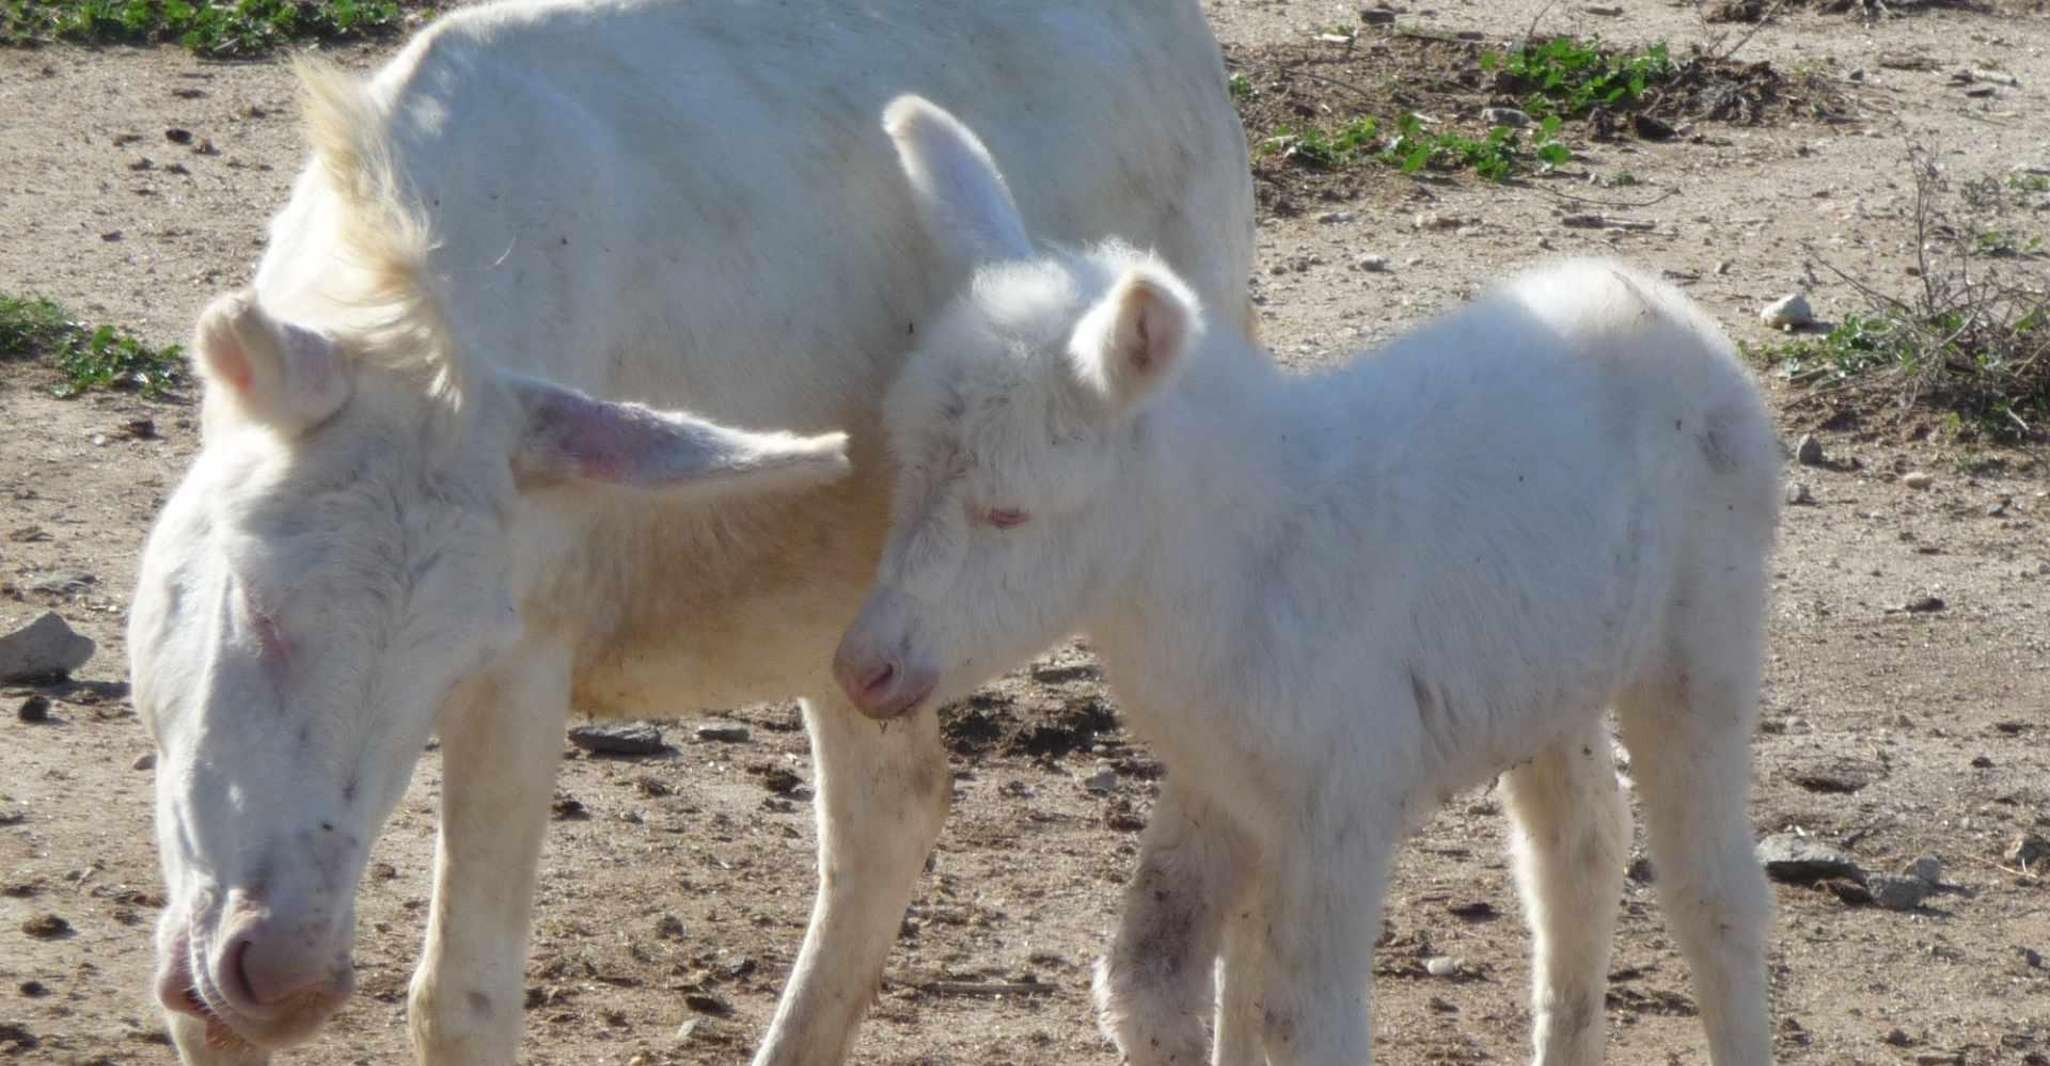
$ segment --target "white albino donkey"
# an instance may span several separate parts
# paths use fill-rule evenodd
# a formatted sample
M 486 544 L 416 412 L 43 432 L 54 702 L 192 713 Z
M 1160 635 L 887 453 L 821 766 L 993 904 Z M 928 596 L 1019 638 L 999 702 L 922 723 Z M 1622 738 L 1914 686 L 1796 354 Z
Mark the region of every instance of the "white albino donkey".
M 961 269 L 926 233 L 873 115 L 895 94 L 913 88 L 959 104 L 1014 158 L 1040 160 L 1022 207 L 1042 231 L 1081 241 L 1125 225 L 1204 279 L 1204 296 L 1242 314 L 1253 226 L 1244 140 L 1197 0 L 1036 0 L 1028 5 L 925 0 L 793 5 L 624 1 L 531 3 L 459 10 L 422 34 L 367 84 L 315 70 L 306 76 L 314 156 L 277 219 L 253 286 L 205 312 L 194 351 L 206 381 L 204 450 L 160 517 L 145 553 L 130 626 L 136 701 L 158 743 L 158 837 L 170 899 L 159 928 L 159 994 L 187 1062 L 252 1062 L 310 1035 L 349 993 L 355 888 L 374 837 L 402 793 L 429 732 L 439 730 L 445 769 L 434 900 L 411 996 L 411 1037 L 422 1062 L 504 1064 L 516 1060 L 531 892 L 567 710 L 641 716 L 802 695 L 817 769 L 821 885 L 811 924 L 758 1062 L 837 1063 L 873 991 L 950 792 L 935 722 L 884 729 L 848 706 L 826 668 L 831 647 L 860 604 L 888 523 L 879 405 L 909 345 Z M 853 432 L 852 477 L 815 491 L 705 499 L 691 486 L 816 481 L 840 464 L 835 441 L 744 435 L 650 408 L 684 406 L 732 424 Z
M 1776 445 L 1756 391 L 1713 326 L 1671 288 L 1609 262 L 1571 262 L 1536 271 L 1340 371 L 1294 378 L 1244 354 L 1235 330 L 1207 328 L 1195 294 L 1160 260 L 1120 244 L 1037 254 L 999 176 L 966 128 L 919 99 L 895 102 L 885 117 L 934 233 L 982 265 L 960 300 L 922 335 L 885 407 L 900 478 L 879 579 L 834 663 L 850 699 L 876 716 L 913 716 L 1077 627 L 1092 636 L 1134 729 L 1171 768 L 1115 945 L 1098 974 L 1105 1024 L 1133 1064 L 1201 1061 L 1210 959 L 1222 952 L 1228 997 L 1215 1042 L 1218 1062 L 1366 1063 L 1371 1033 L 1362 1004 L 1390 854 L 1402 833 L 1450 791 L 1500 773 L 1517 834 L 1517 870 L 1536 937 L 1536 1061 L 1580 1065 L 1601 1060 L 1605 974 L 1630 829 L 1602 719 L 1612 705 L 1635 762 L 1666 909 L 1692 972 L 1714 1063 L 1749 1066 L 1769 1061 L 1764 951 L 1771 905 L 1745 814 L 1766 566 L 1776 520 Z

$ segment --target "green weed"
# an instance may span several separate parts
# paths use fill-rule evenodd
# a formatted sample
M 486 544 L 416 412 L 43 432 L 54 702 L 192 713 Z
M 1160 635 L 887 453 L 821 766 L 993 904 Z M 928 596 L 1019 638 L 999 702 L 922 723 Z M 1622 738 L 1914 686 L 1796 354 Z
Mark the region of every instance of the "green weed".
M 95 389 L 132 389 L 154 399 L 179 387 L 185 379 L 185 363 L 178 345 L 154 349 L 128 331 L 109 325 L 91 327 L 72 318 L 58 304 L 43 298 L 0 295 L 0 360 L 46 360 L 63 374 L 63 381 L 51 390 L 60 398 L 71 398 Z
M 90 44 L 114 43 L 147 44 L 175 41 L 198 54 L 215 57 L 256 55 L 295 40 L 325 40 L 373 36 L 393 31 L 402 26 L 403 10 L 399 0 L 227 0 L 218 4 L 200 0 L 0 0 L 0 44 L 25 45 L 56 41 Z
M 1361 117 L 1335 128 L 1312 126 L 1282 127 L 1258 146 L 1261 155 L 1277 155 L 1298 165 L 1321 170 L 1340 170 L 1369 163 L 1391 166 L 1408 175 L 1428 170 L 1453 171 L 1470 170 L 1489 181 L 1505 181 L 1526 167 L 1531 159 L 1546 167 L 1559 165 L 1572 157 L 1570 150 L 1556 139 L 1561 120 L 1551 115 L 1527 136 L 1508 126 L 1495 126 L 1478 140 L 1455 132 L 1429 130 L 1415 113 L 1401 115 L 1388 133 L 1378 118 Z
M 1494 72 L 1512 90 L 1524 94 L 1524 110 L 1534 116 L 1558 115 L 1575 118 L 1597 107 L 1615 109 L 1635 103 L 1653 86 L 1670 79 L 1678 72 L 1663 41 L 1640 52 L 1621 52 L 1603 49 L 1599 39 L 1556 38 L 1549 41 L 1501 52 L 1484 53 L 1480 60 L 1483 70 Z

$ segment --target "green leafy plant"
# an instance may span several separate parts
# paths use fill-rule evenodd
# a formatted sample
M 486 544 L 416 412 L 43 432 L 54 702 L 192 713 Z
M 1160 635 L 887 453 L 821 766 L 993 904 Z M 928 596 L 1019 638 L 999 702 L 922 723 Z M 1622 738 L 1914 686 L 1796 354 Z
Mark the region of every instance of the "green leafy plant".
M 200 0 L 0 0 L 0 41 L 18 46 L 57 40 L 88 44 L 177 42 L 206 57 L 257 55 L 294 40 L 321 40 L 373 36 L 400 28 L 404 10 L 399 0 L 227 0 L 218 4 Z
M 63 381 L 51 390 L 60 398 L 71 398 L 95 389 L 133 389 L 152 399 L 178 388 L 185 379 L 185 363 L 179 346 L 153 348 L 127 331 L 111 325 L 92 327 L 75 320 L 57 304 L 45 298 L 0 296 L 0 360 L 45 359 L 63 375 Z
M 1314 126 L 1283 127 L 1261 142 L 1258 151 L 1263 157 L 1276 155 L 1295 164 L 1319 170 L 1340 170 L 1373 162 L 1393 167 L 1408 175 L 1428 171 L 1470 171 L 1490 181 L 1505 181 L 1527 167 L 1530 158 L 1549 168 L 1569 160 L 1572 152 L 1555 139 L 1561 123 L 1555 116 L 1547 118 L 1526 138 L 1522 130 L 1498 125 L 1477 139 L 1454 132 L 1430 130 L 1415 113 L 1406 113 L 1394 121 L 1390 132 L 1378 118 L 1361 117 L 1334 128 Z
M 1513 90 L 1524 94 L 1524 110 L 1534 116 L 1558 115 L 1575 118 L 1599 106 L 1613 109 L 1636 103 L 1652 86 L 1671 79 L 1678 72 L 1663 41 L 1637 53 L 1604 49 L 1598 38 L 1583 39 L 1562 37 L 1501 52 L 1484 53 L 1479 60 L 1483 69 L 1494 73 Z

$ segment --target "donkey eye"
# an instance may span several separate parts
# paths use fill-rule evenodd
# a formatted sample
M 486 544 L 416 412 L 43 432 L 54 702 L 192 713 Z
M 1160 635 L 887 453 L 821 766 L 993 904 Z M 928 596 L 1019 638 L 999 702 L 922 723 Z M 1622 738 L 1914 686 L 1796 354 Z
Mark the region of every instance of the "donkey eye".
M 980 515 L 984 523 L 998 529 L 1009 529 L 1025 524 L 1030 518 L 1029 513 L 1021 509 L 1009 508 L 989 508 Z

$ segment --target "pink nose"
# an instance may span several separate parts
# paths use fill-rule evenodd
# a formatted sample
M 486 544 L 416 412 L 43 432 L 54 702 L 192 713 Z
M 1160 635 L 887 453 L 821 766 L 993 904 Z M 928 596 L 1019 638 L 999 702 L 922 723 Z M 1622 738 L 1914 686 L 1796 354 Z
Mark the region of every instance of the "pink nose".
M 258 1018 L 334 1008 L 349 996 L 353 982 L 351 968 L 319 943 L 317 935 L 281 929 L 266 918 L 245 926 L 221 946 L 213 963 L 214 985 L 237 1011 Z
M 844 640 L 834 660 L 835 678 L 855 707 L 870 717 L 884 719 L 897 717 L 916 709 L 936 689 L 937 677 L 934 672 L 907 666 L 898 658 L 858 652 Z

